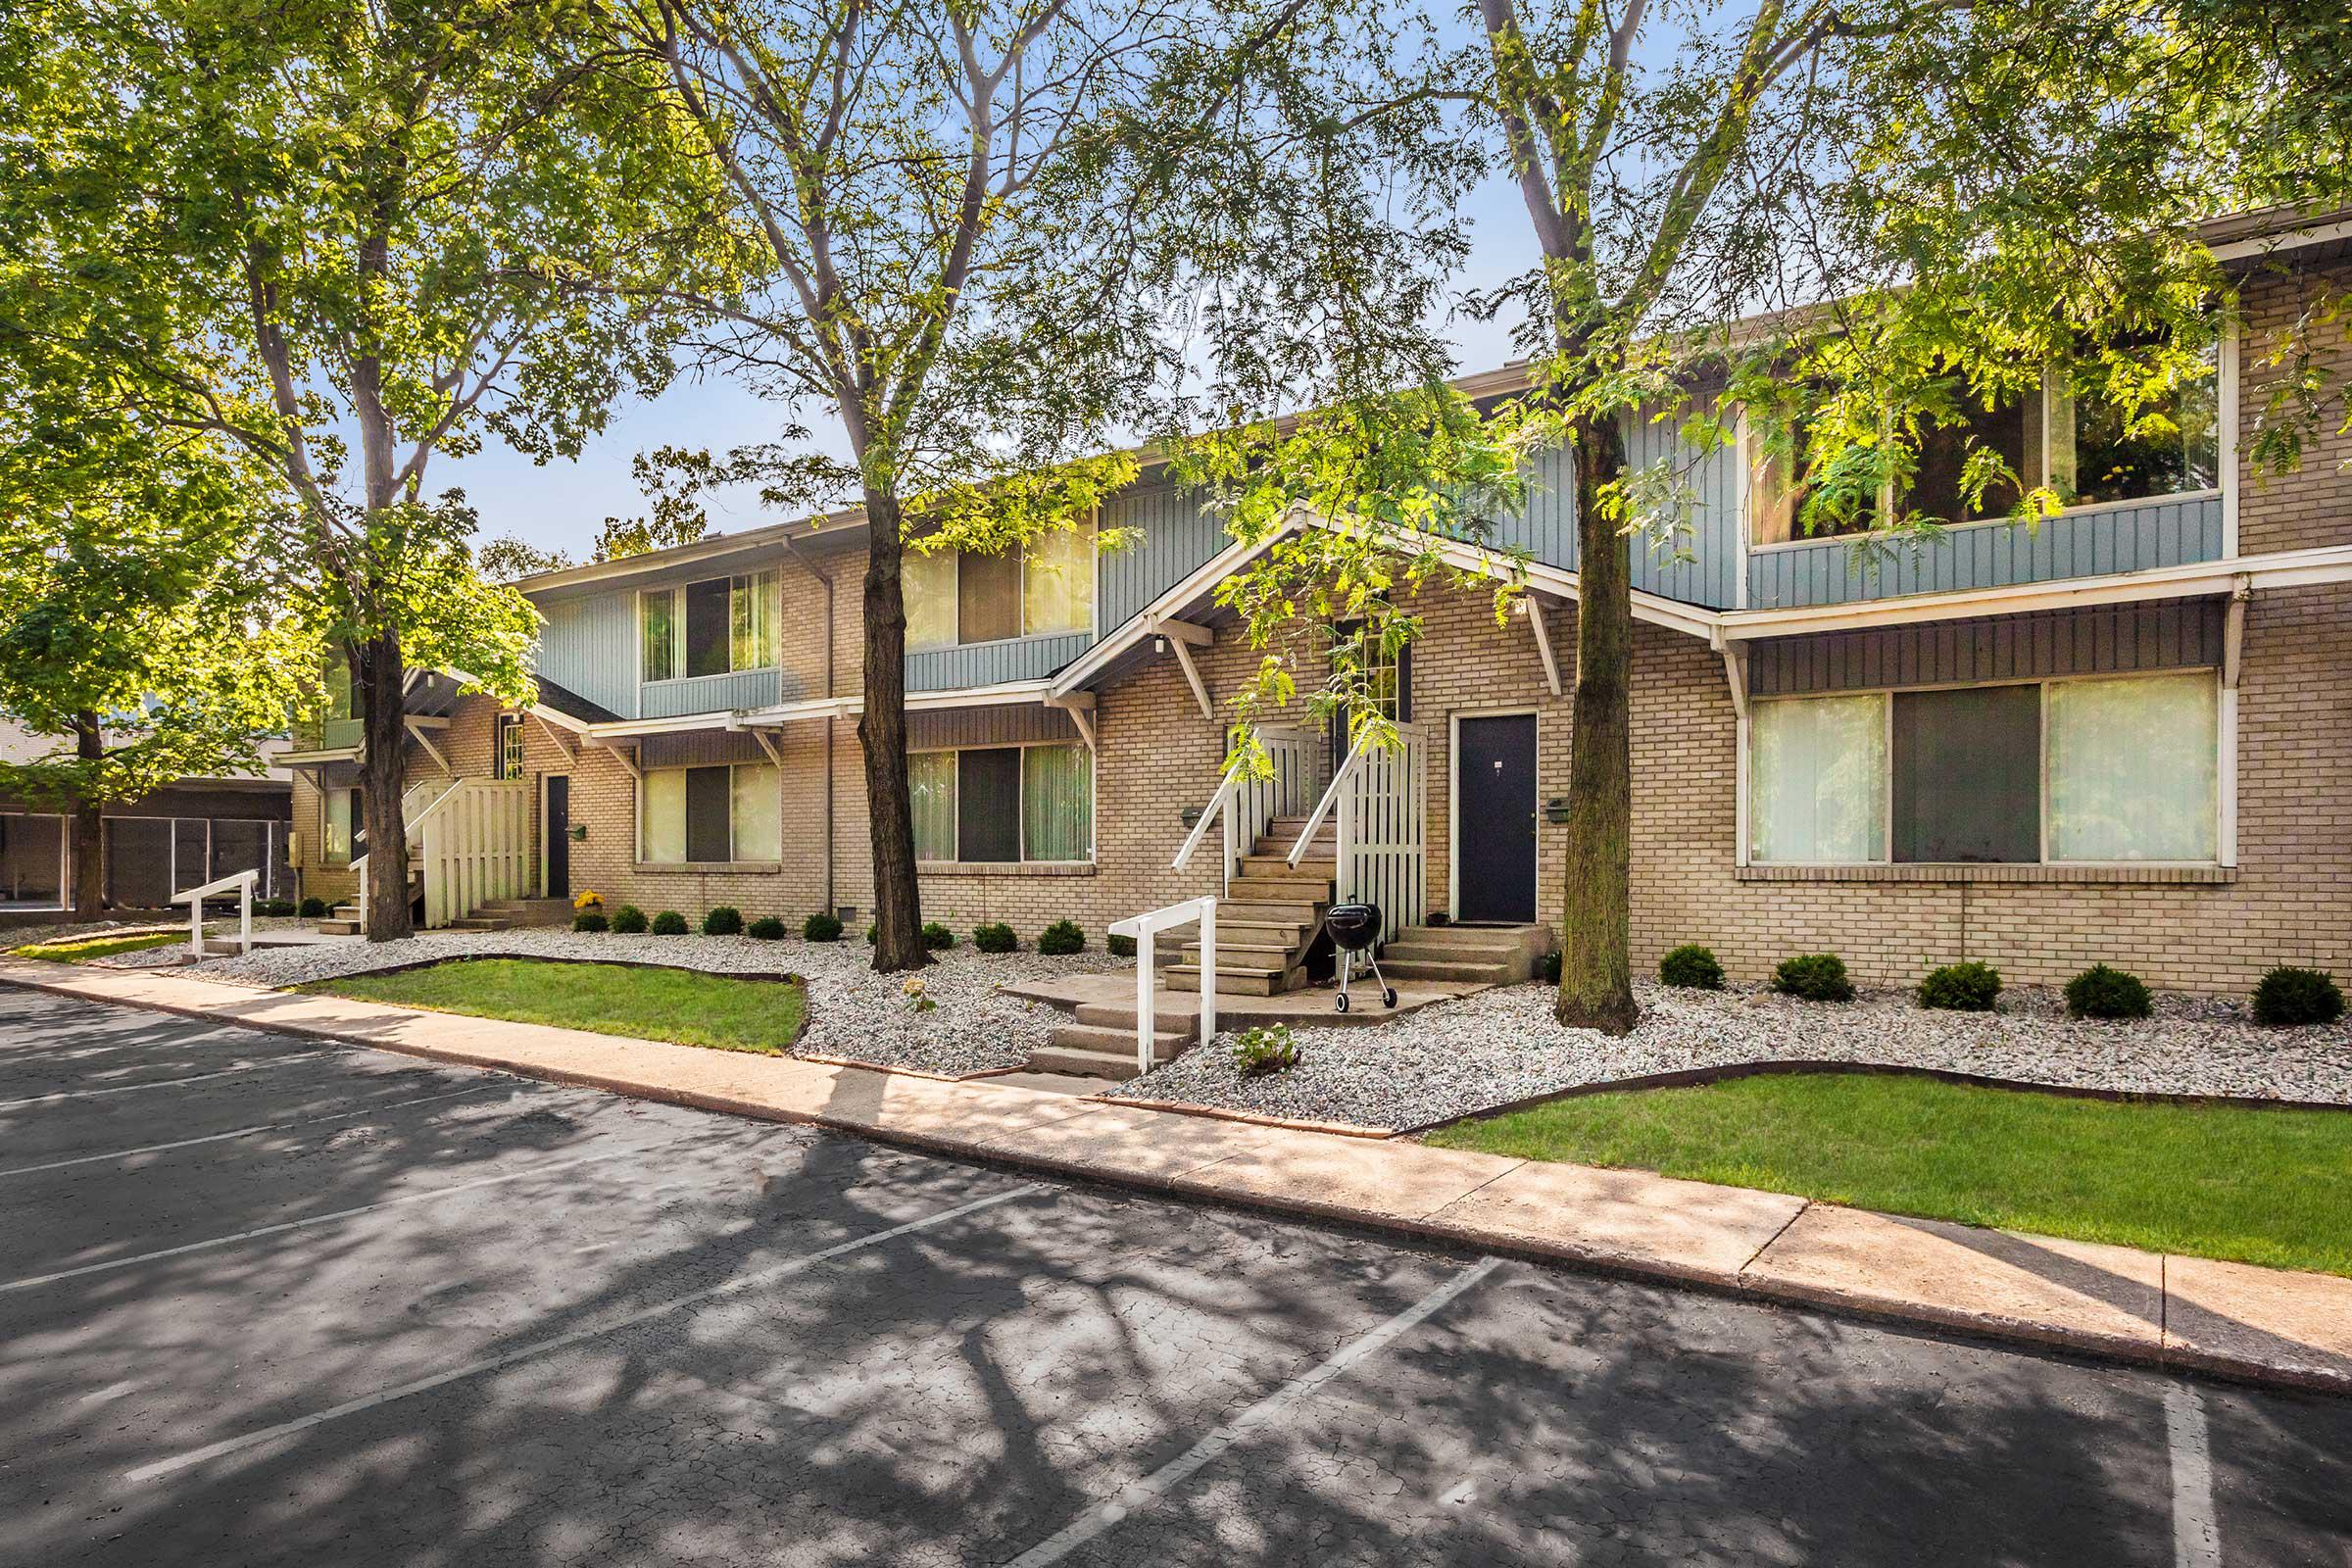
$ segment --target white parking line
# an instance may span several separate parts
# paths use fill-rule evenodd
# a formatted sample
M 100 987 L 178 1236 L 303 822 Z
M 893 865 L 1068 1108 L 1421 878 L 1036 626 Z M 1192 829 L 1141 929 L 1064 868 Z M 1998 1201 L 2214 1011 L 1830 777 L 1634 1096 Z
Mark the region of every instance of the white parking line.
M 2202 1395 L 2192 1386 L 2176 1382 L 2165 1389 L 2166 1427 L 2171 1462 L 2175 1568 L 2218 1568 L 2222 1560 L 2218 1524 L 2214 1511 L 2209 1428 Z
M 1115 1497 L 1095 1507 L 1010 1561 L 1006 1568 L 1048 1568 L 1134 1514 L 1151 1507 L 1193 1475 L 1245 1439 L 1276 1422 L 1298 1403 L 1364 1358 L 1376 1352 L 1466 1292 L 1499 1266 L 1500 1259 L 1487 1258 L 1438 1287 L 1402 1312 L 1346 1346 L 1311 1370 L 1292 1380 L 1237 1417 L 1211 1431 L 1174 1460 L 1123 1489 Z
M 322 1424 L 625 1329 L 716 1298 L 763 1285 L 829 1261 L 930 1228 L 1040 1190 L 1041 1184 L 1029 1183 L 1004 1193 L 972 1201 L 828 1248 L 635 1311 L 601 1325 L 573 1330 L 345 1402 L 316 1413 L 172 1456 L 129 1471 L 124 1479 L 135 1484 L 150 1481 Z
M 477 1188 L 600 1162 L 631 1154 L 642 1154 L 666 1146 L 661 1143 L 531 1164 L 520 1170 L 500 1173 L 400 1196 L 372 1203 L 273 1224 L 220 1237 L 45 1274 L 0 1283 L 0 1294 L 30 1289 L 70 1279 L 131 1266 L 304 1228 L 331 1223 L 387 1208 L 438 1199 Z
M 349 1111 L 268 1124 L 259 1124 L 220 1133 L 0 1170 L 0 1179 L 180 1149 L 253 1136 L 262 1133 L 341 1120 L 475 1094 L 503 1085 L 482 1083 L 443 1094 L 370 1105 Z
M 300 1054 L 276 1057 L 257 1062 L 243 1062 L 233 1067 L 188 1077 L 87 1089 L 64 1091 L 0 1102 L 0 1111 L 68 1100 L 113 1095 L 166 1087 L 174 1087 L 319 1058 L 324 1053 L 307 1053 Z

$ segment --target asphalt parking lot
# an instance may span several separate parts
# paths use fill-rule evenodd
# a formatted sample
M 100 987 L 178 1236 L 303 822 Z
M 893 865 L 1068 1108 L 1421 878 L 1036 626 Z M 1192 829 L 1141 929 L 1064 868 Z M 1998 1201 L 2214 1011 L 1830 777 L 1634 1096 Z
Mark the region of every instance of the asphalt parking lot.
M 0 988 L 0 1561 L 15 1564 L 607 1564 L 1850 1563 L 2148 1565 L 2352 1564 L 2352 1401 L 2245 1391 L 1439 1250 L 897 1152 L 858 1140 Z

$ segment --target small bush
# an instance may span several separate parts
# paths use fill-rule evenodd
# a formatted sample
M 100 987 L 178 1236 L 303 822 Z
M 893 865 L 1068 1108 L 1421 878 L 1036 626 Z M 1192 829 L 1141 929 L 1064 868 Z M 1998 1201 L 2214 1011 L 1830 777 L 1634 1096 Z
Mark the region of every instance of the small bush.
M 2002 986 L 1998 970 L 1980 961 L 1964 961 L 1938 967 L 1929 972 L 1917 990 L 1919 1004 L 1924 1008 L 1968 1011 L 1991 1011 Z
M 1086 946 L 1086 939 L 1083 929 L 1074 921 L 1062 918 L 1048 926 L 1039 937 L 1036 951 L 1045 956 L 1068 956 L 1083 952 Z
M 956 944 L 956 939 L 954 932 L 943 923 L 934 921 L 926 923 L 921 927 L 920 938 L 922 946 L 928 951 L 941 951 L 952 949 Z
M 972 935 L 973 944 L 978 951 L 989 954 L 1008 954 L 1017 950 L 1017 937 L 1008 923 L 989 922 L 976 926 Z
M 1298 1064 L 1300 1053 L 1289 1027 L 1283 1023 L 1270 1026 L 1256 1026 L 1244 1031 L 1232 1049 L 1232 1058 L 1238 1071 L 1246 1079 L 1290 1069 Z
M 314 919 L 324 917 L 329 911 L 329 906 L 324 899 L 317 897 L 306 897 L 299 902 L 298 913 L 301 918 Z
M 878 924 L 869 924 L 864 933 L 864 940 L 867 946 L 875 945 L 878 935 Z
M 744 924 L 743 916 L 736 906 L 722 906 L 712 907 L 704 916 L 701 926 L 702 935 L 710 936 L 732 936 L 741 934 Z
M 1554 950 L 1544 954 L 1539 961 L 1538 972 L 1542 980 L 1546 984 L 1556 987 L 1560 982 L 1562 967 L 1562 955 L 1558 950 Z
M 651 933 L 657 935 L 686 935 L 689 928 L 683 914 L 673 910 L 663 910 L 655 915 L 651 923 Z
M 775 916 L 762 916 L 753 921 L 746 927 L 745 935 L 755 940 L 765 941 L 781 940 L 789 933 L 783 921 Z
M 1796 956 L 1783 961 L 1774 972 L 1773 989 L 1780 993 L 1814 1002 L 1845 1002 L 1854 999 L 1855 989 L 1840 958 L 1832 953 Z
M 1716 991 L 1723 989 L 1724 973 L 1714 954 L 1706 947 L 1693 944 L 1679 947 L 1663 956 L 1659 968 L 1659 979 L 1668 986 Z
M 610 922 L 606 913 L 596 909 L 587 909 L 575 913 L 572 920 L 571 929 L 576 932 L 591 933 L 603 933 L 609 930 Z
M 2252 999 L 2254 1018 L 2258 1023 L 2273 1027 L 2332 1023 L 2345 1012 L 2345 996 L 2328 973 L 2319 970 L 2281 966 L 2270 970 L 2256 986 Z
M 1115 957 L 1134 957 L 1137 954 L 1136 939 L 1130 936 L 1113 934 L 1106 938 L 1106 948 L 1109 955 Z
M 838 942 L 843 934 L 843 924 L 839 918 L 829 912 L 819 911 L 808 916 L 804 922 L 802 934 L 806 941 L 826 943 Z M 868 938 L 869 944 L 873 939 L 873 933 L 869 927 Z
M 294 916 L 297 912 L 297 906 L 294 902 L 287 900 L 270 899 L 258 901 L 253 905 L 253 911 L 257 916 L 275 917 Z
M 646 933 L 649 926 L 649 917 L 642 909 L 632 905 L 623 904 L 612 914 L 612 928 L 616 934 L 633 935 Z
M 2138 975 L 2096 962 L 2066 983 L 2066 1010 L 2079 1018 L 2144 1018 L 2155 1008 Z

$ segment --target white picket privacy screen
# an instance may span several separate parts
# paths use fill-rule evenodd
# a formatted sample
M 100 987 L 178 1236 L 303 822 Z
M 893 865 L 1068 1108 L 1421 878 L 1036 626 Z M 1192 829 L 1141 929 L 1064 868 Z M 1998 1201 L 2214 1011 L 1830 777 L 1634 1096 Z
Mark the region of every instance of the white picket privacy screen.
M 1427 735 L 1419 725 L 1399 724 L 1396 748 L 1360 740 L 1345 760 L 1289 855 L 1295 866 L 1327 813 L 1335 820 L 1338 858 L 1337 902 L 1377 905 L 1383 915 L 1378 941 L 1390 941 L 1403 927 L 1422 923 L 1426 914 Z
M 463 778 L 436 797 L 410 825 L 422 876 L 426 927 L 443 927 L 493 901 L 529 896 L 533 886 L 529 853 L 530 785 L 526 779 Z

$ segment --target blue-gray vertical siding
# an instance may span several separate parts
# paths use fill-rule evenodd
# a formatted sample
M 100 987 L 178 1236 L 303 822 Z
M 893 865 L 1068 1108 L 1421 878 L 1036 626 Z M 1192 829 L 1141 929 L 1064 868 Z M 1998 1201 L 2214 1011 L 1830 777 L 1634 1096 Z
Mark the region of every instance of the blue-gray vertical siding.
M 641 717 L 638 691 L 635 683 L 633 597 L 627 589 L 555 600 L 537 605 L 545 618 L 535 666 L 550 679 L 624 717 Z
M 1002 706 L 953 709 L 910 712 L 907 716 L 909 749 L 933 750 L 1014 745 L 1026 742 L 1075 741 L 1080 737 L 1067 710 L 1031 702 Z
M 1099 557 L 1098 631 L 1108 638 L 1160 595 L 1216 556 L 1229 543 L 1220 518 L 1204 510 L 1200 492 L 1162 483 L 1140 485 L 1106 502 L 1102 519 L 1102 529 L 1135 529 L 1141 536 L 1125 549 L 1103 551 Z
M 1866 538 L 1808 541 L 1751 552 L 1748 608 L 1765 609 L 1844 603 L 1921 593 L 1975 589 L 2140 570 L 2221 559 L 2223 552 L 2223 504 L 2218 495 L 2170 498 L 2055 516 L 2034 527 L 1999 522 L 1963 525 L 1921 540 L 1875 543 Z
M 909 691 L 929 691 L 994 685 L 1009 681 L 1044 678 L 1084 653 L 1094 638 L 1087 632 L 967 644 L 907 655 L 906 685 Z
M 668 717 L 767 707 L 812 695 L 800 689 L 796 681 L 788 691 L 777 668 L 765 668 L 648 683 L 642 689 L 640 717 Z

